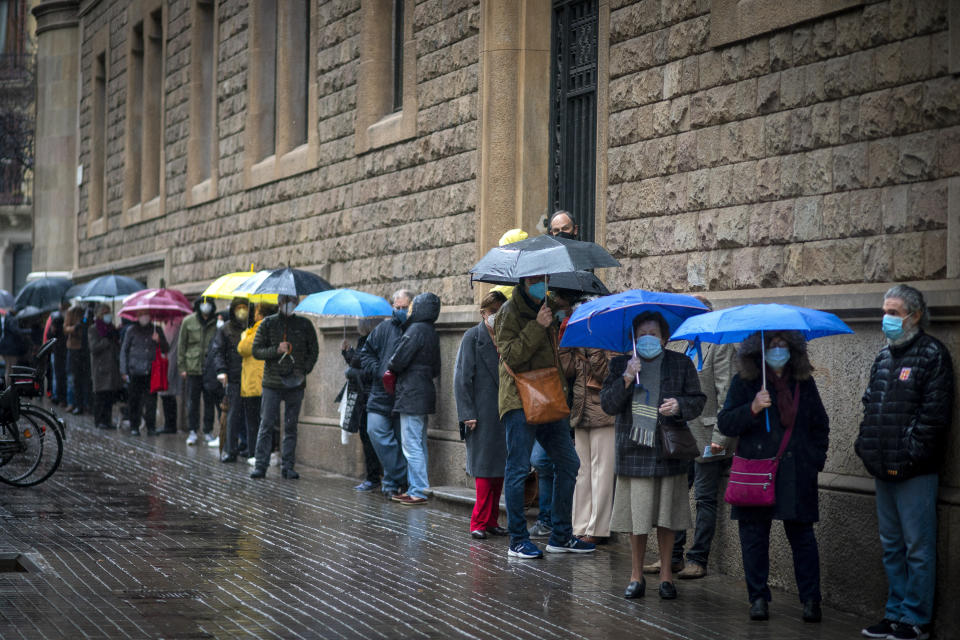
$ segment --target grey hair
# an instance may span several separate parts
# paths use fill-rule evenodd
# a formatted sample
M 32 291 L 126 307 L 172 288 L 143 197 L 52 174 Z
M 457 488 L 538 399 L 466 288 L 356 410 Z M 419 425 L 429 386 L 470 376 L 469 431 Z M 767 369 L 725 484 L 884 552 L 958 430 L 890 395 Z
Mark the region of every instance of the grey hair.
M 919 327 L 925 329 L 929 326 L 930 322 L 929 314 L 923 294 L 917 289 L 905 284 L 897 284 L 889 289 L 884 295 L 884 300 L 895 298 L 902 300 L 907 308 L 908 314 L 912 314 L 920 310 L 921 314 L 918 324 Z
M 394 291 L 391 297 L 391 302 L 395 303 L 399 297 L 405 297 L 411 301 L 415 298 L 416 294 L 408 289 L 401 289 Z
M 570 220 L 574 227 L 578 227 L 578 222 L 572 213 L 566 210 L 561 209 L 555 211 L 550 217 L 548 223 L 548 229 L 552 227 L 552 223 L 558 216 L 562 215 L 566 215 Z

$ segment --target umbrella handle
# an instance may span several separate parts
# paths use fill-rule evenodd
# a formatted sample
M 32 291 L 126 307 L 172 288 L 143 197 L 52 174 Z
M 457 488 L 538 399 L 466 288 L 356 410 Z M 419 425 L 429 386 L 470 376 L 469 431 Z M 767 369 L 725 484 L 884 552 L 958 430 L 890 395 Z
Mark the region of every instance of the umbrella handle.
M 761 358 L 762 380 L 762 389 L 766 391 L 766 374 L 765 351 L 764 333 L 761 329 Z M 770 434 L 769 408 L 764 409 L 766 425 L 766 432 Z
M 631 323 L 631 327 L 632 349 L 634 357 L 638 357 L 636 349 L 636 343 L 635 334 L 632 322 Z M 639 371 L 635 374 L 636 382 L 639 386 L 640 383 L 639 376 Z

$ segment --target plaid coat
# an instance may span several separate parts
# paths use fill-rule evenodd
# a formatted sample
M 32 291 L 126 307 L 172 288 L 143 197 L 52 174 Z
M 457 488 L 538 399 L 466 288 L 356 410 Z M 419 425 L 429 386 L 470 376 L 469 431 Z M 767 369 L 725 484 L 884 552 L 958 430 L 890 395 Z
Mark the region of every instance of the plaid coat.
M 634 443 L 628 438 L 632 423 L 632 401 L 635 381 L 624 387 L 623 375 L 630 355 L 621 355 L 610 361 L 608 374 L 600 394 L 602 408 L 607 413 L 615 416 L 616 475 L 636 477 L 650 477 L 686 474 L 689 463 L 684 460 L 660 460 L 661 444 L 658 434 L 655 448 L 641 446 Z M 664 349 L 661 367 L 660 397 L 657 404 L 661 404 L 665 398 L 674 398 L 679 402 L 679 415 L 669 417 L 658 414 L 658 431 L 665 420 L 683 424 L 699 416 L 706 402 L 706 395 L 702 393 L 696 368 L 686 355 Z

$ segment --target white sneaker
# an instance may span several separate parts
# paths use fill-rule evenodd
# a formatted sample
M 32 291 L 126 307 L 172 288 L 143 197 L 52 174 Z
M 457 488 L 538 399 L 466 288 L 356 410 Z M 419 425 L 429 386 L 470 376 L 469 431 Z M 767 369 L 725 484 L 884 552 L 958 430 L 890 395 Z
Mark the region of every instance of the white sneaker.
M 211 439 L 209 438 L 206 439 L 206 443 L 208 447 L 214 448 L 219 447 L 220 443 L 219 437 L 216 437 Z
M 255 466 L 256 464 L 256 459 L 255 457 L 251 457 L 247 459 L 247 464 L 250 466 Z
M 270 466 L 280 466 L 281 462 L 281 457 L 279 452 L 272 452 L 270 458 Z
M 191 431 L 188 436 L 186 443 L 188 445 L 196 445 L 198 438 L 196 431 Z

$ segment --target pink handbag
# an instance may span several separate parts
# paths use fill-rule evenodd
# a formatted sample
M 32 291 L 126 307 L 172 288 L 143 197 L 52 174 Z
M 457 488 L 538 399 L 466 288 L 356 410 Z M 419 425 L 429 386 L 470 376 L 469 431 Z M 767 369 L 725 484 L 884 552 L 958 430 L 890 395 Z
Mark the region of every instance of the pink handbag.
M 734 455 L 724 500 L 733 506 L 746 507 L 772 507 L 776 500 L 775 484 L 779 463 L 787 447 L 793 431 L 792 426 L 784 434 L 776 457 L 765 459 L 749 459 Z M 798 385 L 793 396 L 794 416 L 799 403 L 799 388 Z

